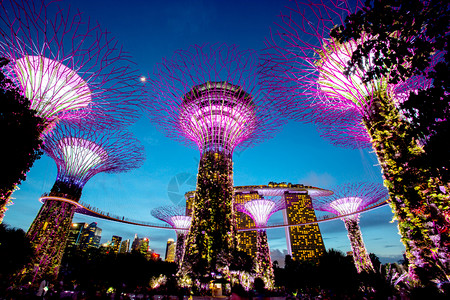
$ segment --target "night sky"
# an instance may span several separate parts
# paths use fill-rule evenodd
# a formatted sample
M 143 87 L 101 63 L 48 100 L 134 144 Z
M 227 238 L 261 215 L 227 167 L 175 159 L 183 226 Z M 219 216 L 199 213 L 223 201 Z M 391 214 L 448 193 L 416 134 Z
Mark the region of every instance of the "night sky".
M 105 28 L 123 44 L 124 50 L 128 52 L 142 75 L 151 73 L 155 65 L 164 57 L 170 57 L 176 49 L 184 49 L 194 44 L 217 43 L 236 44 L 241 49 L 262 49 L 280 13 L 289 2 L 278 0 L 221 1 L 217 0 L 193 1 L 126 1 L 92 1 L 61 1 L 60 7 L 78 9 Z M 249 185 L 262 185 L 272 181 L 298 183 L 325 188 L 338 184 L 361 181 L 382 182 L 381 172 L 375 155 L 370 150 L 349 150 L 336 147 L 321 138 L 314 126 L 290 121 L 275 138 L 256 145 L 252 148 L 234 153 L 234 182 L 236 186 Z M 123 174 L 96 174 L 84 187 L 81 201 L 110 213 L 150 222 L 160 222 L 149 214 L 152 208 L 179 202 L 186 191 L 194 190 L 199 158 L 199 150 L 189 148 L 164 136 L 145 116 L 130 128 L 145 147 L 147 159 L 142 168 Z M 37 200 L 43 193 L 49 192 L 56 178 L 56 165 L 50 157 L 43 156 L 33 167 L 29 173 L 27 179 L 13 195 L 15 204 L 7 211 L 4 223 L 27 230 L 42 204 Z M 379 256 L 382 262 L 395 262 L 401 258 L 405 247 L 401 244 L 396 222 L 390 223 L 393 215 L 389 207 L 385 206 L 361 215 L 361 229 L 367 250 Z M 125 239 L 133 239 L 136 232 L 139 237 L 150 237 L 150 247 L 164 258 L 165 246 L 168 238 L 175 238 L 175 231 L 125 225 L 75 214 L 74 222 L 97 222 L 99 227 L 103 229 L 102 243 L 111 240 L 112 235 L 118 235 Z M 337 220 L 320 224 L 325 246 L 343 251 L 351 251 L 343 221 Z M 286 248 L 284 229 L 268 230 L 269 243 L 275 260 L 283 261 Z M 281 212 L 272 216 L 268 223 L 278 223 L 282 221 Z

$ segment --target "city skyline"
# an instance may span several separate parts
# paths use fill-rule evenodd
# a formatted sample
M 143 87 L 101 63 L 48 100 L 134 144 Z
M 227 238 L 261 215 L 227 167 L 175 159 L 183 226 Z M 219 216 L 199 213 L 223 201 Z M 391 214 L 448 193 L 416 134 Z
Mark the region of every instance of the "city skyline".
M 224 7 L 218 2 L 197 1 L 187 4 L 183 1 L 175 2 L 169 7 L 153 1 L 125 7 L 120 6 L 118 1 L 106 7 L 99 3 L 78 1 L 71 4 L 72 8 L 84 12 L 103 26 L 124 45 L 124 50 L 128 51 L 143 75 L 150 73 L 155 65 L 164 57 L 171 57 L 176 49 L 185 49 L 193 44 L 218 43 L 236 44 L 242 50 L 249 48 L 258 50 L 264 47 L 264 39 L 270 36 L 269 26 L 273 28 L 280 10 L 290 2 L 276 1 L 242 3 L 234 0 Z M 314 126 L 290 121 L 274 138 L 252 148 L 234 153 L 234 186 L 263 185 L 269 182 L 290 182 L 327 188 L 332 185 L 358 181 L 370 181 L 383 183 L 375 155 L 366 150 L 347 150 L 336 147 L 322 139 Z M 163 205 L 169 205 L 184 199 L 184 192 L 195 190 L 195 180 L 199 159 L 198 151 L 166 138 L 144 116 L 130 129 L 145 146 L 147 159 L 142 168 L 123 174 L 98 174 L 86 184 L 81 201 L 107 212 L 146 221 L 159 222 L 150 215 L 151 209 Z M 13 195 L 15 204 L 6 212 L 4 223 L 26 230 L 40 209 L 39 197 L 50 189 L 56 177 L 56 167 L 50 158 L 42 157 L 29 172 L 27 179 Z M 365 213 L 360 223 L 368 252 L 373 252 L 384 260 L 396 261 L 401 258 L 404 248 L 400 241 L 395 223 L 389 223 L 393 216 L 388 205 L 373 211 Z M 167 238 L 176 238 L 173 230 L 144 228 L 115 223 L 76 214 L 73 222 L 97 222 L 103 230 L 102 244 L 113 235 L 121 236 L 124 240 L 133 238 L 135 233 L 150 239 L 150 247 L 160 254 L 164 254 Z M 333 248 L 346 252 L 350 249 L 345 228 L 340 220 L 319 224 L 327 250 Z M 283 253 L 286 248 L 284 229 L 267 230 L 271 251 Z M 177 191 L 176 179 L 183 181 L 188 178 L 188 184 L 182 185 L 182 190 Z M 269 223 L 283 221 L 279 212 L 273 215 Z M 68 2 L 64 1 L 60 5 L 64 8 Z

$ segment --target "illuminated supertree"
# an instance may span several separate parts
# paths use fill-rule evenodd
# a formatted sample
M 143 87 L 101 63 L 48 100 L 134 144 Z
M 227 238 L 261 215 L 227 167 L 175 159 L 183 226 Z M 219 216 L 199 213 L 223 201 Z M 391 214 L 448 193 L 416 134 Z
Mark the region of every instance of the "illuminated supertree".
M 174 206 L 165 206 L 153 209 L 151 212 L 152 216 L 165 222 L 171 225 L 175 230 L 177 235 L 176 248 L 176 254 L 175 258 L 176 262 L 181 263 L 184 252 L 185 239 L 191 224 L 191 216 L 186 215 L 186 207 L 173 205 Z
M 43 148 L 46 154 L 53 158 L 57 166 L 57 178 L 49 194 L 42 197 L 43 204 L 37 216 L 31 225 L 27 234 L 30 239 L 35 250 L 35 254 L 25 273 L 29 280 L 36 281 L 46 276 L 51 277 L 57 276 L 72 220 L 76 207 L 76 203 L 80 200 L 83 188 L 89 179 L 99 172 L 114 173 L 124 172 L 138 167 L 142 165 L 144 158 L 143 146 L 129 133 L 125 131 L 104 131 L 93 128 L 89 130 L 83 130 L 72 125 L 61 123 L 53 129 L 52 135 L 46 136 Z
M 333 195 L 315 198 L 313 198 L 313 209 L 330 212 L 340 217 L 341 215 L 347 229 L 353 255 L 354 262 L 358 273 L 363 271 L 368 272 L 373 272 L 374 270 L 372 263 L 363 241 L 359 224 L 359 211 L 363 210 L 370 206 L 386 201 L 388 196 L 388 192 L 385 187 L 380 184 L 370 183 L 354 183 L 352 184 L 344 184 L 330 189 L 334 191 Z
M 235 148 L 243 149 L 270 137 L 279 126 L 281 119 L 278 115 L 273 101 L 261 94 L 257 82 L 257 73 L 258 58 L 256 52 L 251 50 L 239 51 L 235 46 L 213 45 L 211 46 L 193 46 L 186 50 L 177 51 L 171 59 L 165 59 L 157 66 L 149 83 L 150 87 L 149 100 L 147 105 L 152 123 L 156 124 L 171 138 L 197 147 L 201 154 L 192 217 L 192 223 L 187 239 L 185 252 L 180 275 L 198 276 L 202 277 L 206 274 L 218 274 L 228 277 L 231 252 L 235 247 L 235 226 L 232 202 L 233 196 L 232 155 Z
M 257 249 L 256 256 L 254 259 L 254 268 L 256 276 L 263 279 L 266 288 L 270 289 L 274 289 L 274 278 L 273 267 L 270 255 L 270 251 L 268 243 L 266 230 L 262 228 L 266 226 L 269 219 L 272 214 L 287 207 L 284 197 L 284 190 L 273 189 L 260 189 L 258 192 L 260 199 L 255 199 L 242 203 L 236 205 L 236 210 L 244 213 L 252 218 L 257 228 Z
M 129 56 L 122 50 L 117 40 L 112 37 L 97 24 L 94 24 L 80 13 L 62 9 L 53 2 L 11 0 L 1 2 L 0 33 L 0 56 L 10 61 L 6 68 L 6 72 L 32 103 L 31 107 L 37 111 L 38 115 L 45 118 L 50 124 L 62 120 L 85 120 L 95 121 L 96 125 L 108 127 L 129 124 L 139 116 L 138 111 L 139 99 L 134 85 L 137 81 L 137 74 L 130 66 Z M 116 120 L 113 124 L 110 119 Z
M 409 263 L 411 277 L 425 283 L 431 280 L 446 281 L 450 275 L 450 238 L 449 234 L 450 216 L 448 185 L 432 175 L 430 168 L 425 164 L 410 163 L 424 153 L 422 142 L 413 137 L 410 120 L 404 117 L 398 105 L 410 93 L 431 84 L 419 77 L 410 78 L 395 84 L 389 83 L 389 75 L 378 76 L 368 81 L 363 80 L 367 70 L 373 65 L 374 55 L 369 54 L 361 64 L 347 72 L 346 67 L 359 43 L 370 40 L 370 34 L 364 34 L 357 40 L 340 43 L 330 36 L 331 30 L 337 25 L 344 24 L 344 19 L 350 14 L 357 11 L 361 6 L 359 0 L 350 6 L 346 1 L 324 0 L 316 3 L 305 3 L 296 2 L 290 9 L 290 15 L 282 15 L 282 22 L 274 32 L 264 55 L 262 83 L 269 93 L 281 100 L 285 94 L 293 118 L 302 121 L 319 123 L 319 131 L 336 145 L 352 148 L 373 146 L 383 172 L 384 182 L 390 193 L 391 207 L 397 220 Z
M 138 82 L 138 76 L 130 67 L 131 63 L 127 54 L 123 52 L 118 42 L 105 31 L 80 13 L 62 9 L 52 1 L 5 0 L 0 2 L 0 58 L 6 58 L 9 62 L 2 70 L 15 84 L 23 95 L 30 100 L 32 109 L 47 122 L 42 132 L 49 131 L 60 120 L 82 120 L 87 125 L 94 122 L 99 127 L 123 126 L 132 123 L 139 115 L 137 90 L 132 84 Z M 8 200 L 15 188 L 10 188 L 5 195 L 0 195 L 0 212 Z

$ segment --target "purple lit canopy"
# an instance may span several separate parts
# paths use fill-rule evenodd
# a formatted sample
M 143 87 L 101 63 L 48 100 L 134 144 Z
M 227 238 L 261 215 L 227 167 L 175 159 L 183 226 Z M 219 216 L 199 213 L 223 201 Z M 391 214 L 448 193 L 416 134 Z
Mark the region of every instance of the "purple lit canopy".
M 170 205 L 172 206 L 165 206 L 156 208 L 151 211 L 152 216 L 169 224 L 179 233 L 187 233 L 191 223 L 191 216 L 186 215 L 186 207 L 184 206 Z
M 180 50 L 175 53 L 172 58 L 164 59 L 156 68 L 148 82 L 149 88 L 148 115 L 152 122 L 156 124 L 170 137 L 190 145 L 196 145 L 200 151 L 217 150 L 232 153 L 236 147 L 246 147 L 273 136 L 274 132 L 280 127 L 281 119 L 278 115 L 273 101 L 261 93 L 257 81 L 257 73 L 258 57 L 255 51 L 249 50 L 238 50 L 236 46 L 218 45 L 209 45 L 199 46 L 195 45 L 186 50 Z
M 264 66 L 262 74 L 262 82 L 265 89 L 279 99 L 284 99 L 289 107 L 291 116 L 297 120 L 317 123 L 320 134 L 335 145 L 353 148 L 362 148 L 371 147 L 370 138 L 362 121 L 365 116 L 370 116 L 372 104 L 380 94 L 385 94 L 396 103 L 402 101 L 408 93 L 417 89 L 417 85 L 423 88 L 430 84 L 417 77 L 411 78 L 406 82 L 395 84 L 388 84 L 389 76 L 379 77 L 366 82 L 363 78 L 366 72 L 373 63 L 374 55 L 369 55 L 358 68 L 353 68 L 348 75 L 344 72 L 358 44 L 371 38 L 369 34 L 364 34 L 358 41 L 352 40 L 345 43 L 339 43 L 330 36 L 331 29 L 343 23 L 348 15 L 357 11 L 362 5 L 360 1 L 321 0 L 315 3 L 303 3 L 295 0 L 290 8 L 290 14 L 282 15 L 280 24 L 275 27 L 263 55 Z
M 95 121 L 97 126 L 112 127 L 131 123 L 137 119 L 139 101 L 137 93 L 138 74 L 130 67 L 129 57 L 122 50 L 118 42 L 98 25 L 93 23 L 79 12 L 60 9 L 56 2 L 9 0 L 0 3 L 0 56 L 9 60 L 9 64 L 3 69 L 7 75 L 30 101 L 37 114 L 51 123 L 60 120 L 74 120 Z
M 351 215 L 368 207 L 386 201 L 388 197 L 388 191 L 383 185 L 376 183 L 351 183 L 345 184 L 330 189 L 335 193 L 331 195 L 319 197 L 313 197 L 313 209 L 330 212 L 339 216 L 352 215 L 348 218 L 358 218 L 359 214 Z
M 256 199 L 250 200 L 246 202 L 235 205 L 236 209 L 237 210 L 246 214 L 251 217 L 254 221 L 257 227 L 264 227 L 267 223 L 271 215 L 276 212 L 285 208 L 286 208 L 286 202 L 284 196 L 285 191 L 282 189 L 261 189 L 258 193 L 261 199 Z
M 58 171 L 57 180 L 75 184 L 81 189 L 89 179 L 96 174 L 101 172 L 114 173 L 124 172 L 142 166 L 144 159 L 144 150 L 142 145 L 129 132 L 123 131 L 104 131 L 93 128 L 90 130 L 84 130 L 79 128 L 72 124 L 66 123 L 61 123 L 46 137 L 43 149 L 46 154 L 53 158 L 56 163 Z

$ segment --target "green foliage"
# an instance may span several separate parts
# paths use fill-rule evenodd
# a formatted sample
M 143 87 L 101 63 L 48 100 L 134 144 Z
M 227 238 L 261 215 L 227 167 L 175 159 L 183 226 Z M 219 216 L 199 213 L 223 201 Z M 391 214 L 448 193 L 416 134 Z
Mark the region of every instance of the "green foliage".
M 449 131 L 450 125 L 450 88 L 448 72 L 450 68 L 449 64 L 450 58 L 447 50 L 450 36 L 450 6 L 448 1 L 436 0 L 425 1 L 421 0 L 405 1 L 399 0 L 367 1 L 363 10 L 351 15 L 346 19 L 345 24 L 334 28 L 330 34 L 340 42 L 344 42 L 352 39 L 357 40 L 362 34 L 369 34 L 372 38 L 358 45 L 346 70 L 347 74 L 360 66 L 366 57 L 370 54 L 374 62 L 365 74 L 364 81 L 369 81 L 374 78 L 389 76 L 389 83 L 397 83 L 413 76 L 419 76 L 426 78 L 432 82 L 432 86 L 416 93 L 410 93 L 409 99 L 402 104 L 402 109 L 406 117 L 412 120 L 411 124 L 412 134 L 416 139 L 420 139 L 424 145 L 424 152 L 410 163 L 418 165 L 426 164 L 432 168 L 433 176 L 442 178 L 443 182 L 448 182 L 450 178 L 450 157 L 447 152 L 450 147 Z
M 335 27 L 329 35 L 341 42 L 358 39 L 363 35 L 372 37 L 359 45 L 347 67 L 346 73 L 350 74 L 357 68 L 363 72 L 362 63 L 369 56 L 373 59 L 373 63 L 365 74 L 364 81 L 385 77 L 393 84 L 419 78 L 427 80 L 431 85 L 416 93 L 410 93 L 409 98 L 401 105 L 403 117 L 385 91 L 380 91 L 364 120 L 382 168 L 386 186 L 389 190 L 392 202 L 391 206 L 399 223 L 399 230 L 407 251 L 411 278 L 424 285 L 433 285 L 435 281 L 448 281 L 450 274 L 449 202 L 450 159 L 448 153 L 450 147 L 448 135 L 450 116 L 449 59 L 448 46 L 450 27 L 450 6 L 448 1 L 436 0 L 424 1 L 375 0 L 367 1 L 363 10 L 349 16 L 344 25 Z
M 391 198 L 391 207 L 395 215 L 402 238 L 407 251 L 406 255 L 410 264 L 410 277 L 424 285 L 434 285 L 433 281 L 438 280 L 445 281 L 449 273 L 449 262 L 448 257 L 450 242 L 448 217 L 450 212 L 448 204 L 450 196 L 442 192 L 440 188 L 441 182 L 438 178 L 433 178 L 433 173 L 429 166 L 412 163 L 423 153 L 423 149 L 413 137 L 412 130 L 408 123 L 403 121 L 393 103 L 385 97 L 379 97 L 372 108 L 372 114 L 364 119 L 367 128 L 382 168 L 386 186 L 389 190 Z
M 30 108 L 30 101 L 26 98 L 22 96 L 18 90 L 8 78 L 1 72 L 1 68 L 9 62 L 0 57 L 0 137 L 2 148 L 2 153 L 0 165 L 3 170 L 9 170 L 0 173 L 0 223 L 4 208 L 15 187 L 21 182 L 26 179 L 26 174 L 32 166 L 35 160 L 39 158 L 43 153 L 40 148 L 42 144 L 41 134 L 46 127 L 45 120 L 37 116 L 35 111 Z
M 229 276 L 228 272 L 231 260 L 231 254 L 236 247 L 235 228 L 232 206 L 233 192 L 232 165 L 232 161 L 230 156 L 224 153 L 218 153 L 210 151 L 203 154 L 200 162 L 197 180 L 197 187 L 194 200 L 192 222 L 186 243 L 186 247 L 183 261 L 181 268 L 180 276 L 183 277 L 189 274 L 193 278 L 201 278 L 212 273 L 221 274 L 225 277 Z

